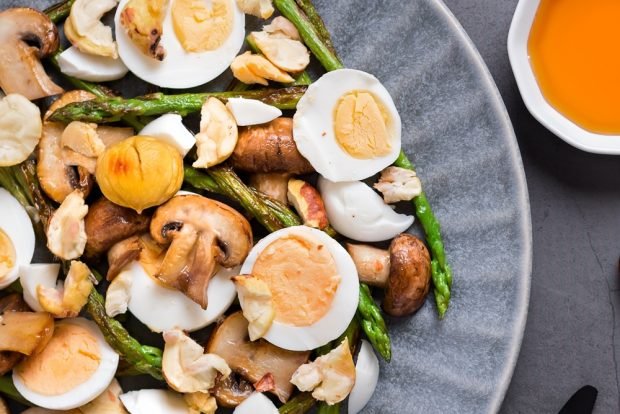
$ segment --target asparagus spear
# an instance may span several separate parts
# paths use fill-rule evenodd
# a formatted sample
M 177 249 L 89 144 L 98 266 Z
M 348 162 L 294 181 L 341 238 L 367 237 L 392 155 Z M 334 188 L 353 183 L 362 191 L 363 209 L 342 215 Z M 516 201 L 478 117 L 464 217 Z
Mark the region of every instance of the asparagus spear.
M 331 36 L 322 19 L 313 4 L 311 0 L 296 0 L 297 4 L 302 11 L 307 17 L 309 22 L 314 28 L 318 36 L 328 49 L 334 56 L 338 57 L 335 49 L 331 40 Z
M 9 398 L 15 401 L 27 405 L 31 404 L 26 400 L 24 398 L 18 391 L 15 387 L 10 375 L 0 377 L 0 393 L 4 394 Z
M 310 393 L 301 393 L 296 396 L 283 405 L 279 409 L 279 414 L 304 414 L 310 410 L 316 402 Z
M 424 230 L 432 254 L 431 271 L 434 288 L 434 294 L 440 318 L 443 318 L 448 308 L 451 294 L 452 274 L 451 268 L 447 263 L 441 232 L 440 225 L 433 212 L 424 191 L 420 195 L 414 198 L 413 202 L 417 216 Z M 394 165 L 405 169 L 414 170 L 414 167 L 402 150 Z
M 127 116 L 147 116 L 171 113 L 177 113 L 183 116 L 200 111 L 204 101 L 210 97 L 214 97 L 224 100 L 233 97 L 241 97 L 260 100 L 265 103 L 275 106 L 281 109 L 294 109 L 298 101 L 305 91 L 305 86 L 293 86 L 279 89 L 265 89 L 235 92 L 235 91 L 169 95 L 158 93 L 136 98 L 126 99 L 118 97 L 101 97 L 90 101 L 73 103 L 59 109 L 51 115 L 50 120 L 67 123 L 74 121 L 101 123 L 114 122 L 122 119 Z
M 382 357 L 389 362 L 391 359 L 391 342 L 388 334 L 387 327 L 381 313 L 372 296 L 369 288 L 366 284 L 360 283 L 359 301 L 357 318 L 369 341 Z
M 431 263 L 431 269 L 434 286 L 434 294 L 438 310 L 439 317 L 443 319 L 448 307 L 451 294 L 452 274 L 450 267 L 447 262 L 439 223 L 434 215 L 429 201 L 424 193 L 413 200 L 417 217 L 420 221 L 425 232 L 427 240 L 430 246 L 433 259 Z M 294 0 L 273 0 L 276 6 L 297 28 L 308 46 L 327 71 L 343 68 L 342 64 L 334 52 L 330 52 L 329 47 L 331 40 L 329 33 L 325 28 L 313 5 L 311 0 L 296 0 L 305 11 L 302 12 Z M 415 169 L 403 150 L 393 165 L 412 170 Z M 304 12 L 315 17 L 311 19 L 305 16 Z
M 65 0 L 53 5 L 43 11 L 50 19 L 54 23 L 58 23 L 66 18 L 69 14 L 72 6 L 75 0 Z

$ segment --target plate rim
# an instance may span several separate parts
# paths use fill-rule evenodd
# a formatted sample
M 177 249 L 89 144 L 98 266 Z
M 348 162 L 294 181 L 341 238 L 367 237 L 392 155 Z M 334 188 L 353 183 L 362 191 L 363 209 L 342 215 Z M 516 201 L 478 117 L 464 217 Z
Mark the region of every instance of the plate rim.
M 460 40 L 464 51 L 469 55 L 469 59 L 481 75 L 481 82 L 486 88 L 490 95 L 490 105 L 507 136 L 507 145 L 511 158 L 514 162 L 513 168 L 515 173 L 517 191 L 519 195 L 518 200 L 519 210 L 523 212 L 519 220 L 524 250 L 521 254 L 521 273 L 518 282 L 516 323 L 512 327 L 512 340 L 509 347 L 506 362 L 501 373 L 498 385 L 490 400 L 489 412 L 494 413 L 498 412 L 504 400 L 514 372 L 522 343 L 528 314 L 532 271 L 533 253 L 533 247 L 531 213 L 528 188 L 523 164 L 517 140 L 511 120 L 503 100 L 495 82 L 479 51 L 461 24 L 443 0 L 430 0 L 429 4 L 437 10 L 445 19 L 449 26 Z

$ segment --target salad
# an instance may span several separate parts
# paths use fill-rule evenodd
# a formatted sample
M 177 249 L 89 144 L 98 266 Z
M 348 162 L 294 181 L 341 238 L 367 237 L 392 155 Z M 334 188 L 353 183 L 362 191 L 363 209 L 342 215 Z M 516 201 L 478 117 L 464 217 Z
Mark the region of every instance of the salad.
M 424 305 L 431 289 L 439 319 L 448 309 L 452 279 L 438 223 L 413 166 L 401 147 L 401 120 L 388 90 L 371 74 L 342 66 L 323 21 L 308 0 L 68 0 L 43 11 L 19 7 L 0 11 L 0 234 L 0 393 L 26 407 L 24 413 L 204 413 L 305 413 L 316 407 L 318 413 L 360 412 L 370 399 L 379 379 L 379 358 L 392 359 L 390 337 L 384 315 L 407 318 Z M 124 98 L 102 83 L 123 79 L 129 72 L 155 88 L 186 89 L 204 85 L 230 70 L 233 79 L 226 91 L 163 93 Z M 411 203 L 426 240 L 408 233 L 415 216 L 396 212 L 396 203 Z M 125 377 L 150 376 L 152 386 L 128 389 Z M 314 58 L 327 72 L 313 77 L 306 70 Z M 262 30 L 246 33 L 246 18 L 262 22 Z M 59 77 L 51 77 L 43 63 L 49 62 Z M 60 28 L 71 47 L 61 47 Z M 114 13 L 114 25 L 105 24 L 107 13 Z M 10 410 L 0 397 L 0 414 Z

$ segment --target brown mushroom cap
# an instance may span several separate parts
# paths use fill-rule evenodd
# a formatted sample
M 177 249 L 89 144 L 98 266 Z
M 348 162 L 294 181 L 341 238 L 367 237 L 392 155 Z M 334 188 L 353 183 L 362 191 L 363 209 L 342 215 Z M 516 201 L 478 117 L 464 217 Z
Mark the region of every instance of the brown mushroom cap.
M 251 249 L 253 241 L 250 223 L 238 212 L 225 204 L 197 195 L 182 195 L 174 197 L 157 209 L 152 219 L 150 227 L 151 235 L 155 242 L 169 246 L 157 276 L 164 283 L 183 292 L 191 299 L 206 309 L 207 305 L 207 286 L 216 269 L 216 264 L 226 267 L 232 267 L 241 264 Z
M 430 290 L 431 272 L 431 265 L 430 254 L 422 241 L 413 235 L 403 233 L 394 238 L 390 245 L 390 275 L 386 285 L 385 296 L 382 306 L 385 312 L 393 316 L 403 316 L 411 314 L 421 307 Z
M 88 213 L 85 218 L 85 229 L 87 236 L 87 242 L 85 250 L 86 257 L 94 258 L 110 250 L 112 246 L 121 241 L 134 235 L 148 231 L 149 227 L 150 219 L 147 215 L 139 214 L 133 210 L 128 208 L 122 207 L 113 203 L 104 197 L 102 197 L 90 206 Z
M 216 381 L 215 387 L 210 390 L 210 392 L 216 399 L 219 406 L 230 408 L 236 407 L 249 397 L 255 390 L 251 383 L 244 379 L 244 378 L 233 372 L 227 377 L 219 377 Z
M 293 138 L 293 122 L 291 118 L 280 117 L 268 123 L 240 128 L 237 144 L 231 158 L 234 167 L 240 170 L 254 173 L 285 172 L 293 174 L 304 174 L 314 172 L 313 168 L 310 164 L 299 152 Z
M 31 100 L 62 93 L 63 89 L 54 83 L 47 75 L 39 59 L 52 54 L 59 48 L 59 38 L 57 28 L 45 14 L 32 8 L 11 8 L 0 13 L 0 86 L 6 94 L 18 93 Z
M 282 403 L 288 401 L 293 391 L 293 386 L 290 382 L 291 377 L 298 367 L 307 362 L 310 352 L 302 352 L 290 351 L 279 348 L 261 339 L 251 342 L 248 336 L 248 323 L 241 312 L 236 312 L 226 318 L 212 333 L 206 348 L 206 352 L 217 354 L 225 360 L 231 369 L 250 381 L 256 383 L 263 379 L 268 373 L 273 376 L 274 389 L 269 391 L 276 395 Z

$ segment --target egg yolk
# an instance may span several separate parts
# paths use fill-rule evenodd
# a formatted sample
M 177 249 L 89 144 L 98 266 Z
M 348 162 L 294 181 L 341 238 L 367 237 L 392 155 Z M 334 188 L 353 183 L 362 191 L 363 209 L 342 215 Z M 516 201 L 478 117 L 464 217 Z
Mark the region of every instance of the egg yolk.
M 172 6 L 171 12 L 174 29 L 178 39 L 183 47 L 188 52 L 198 52 L 211 51 L 219 48 L 228 38 L 232 31 L 233 21 L 233 17 L 231 0 L 175 0 Z
M 291 235 L 282 237 L 268 245 L 261 253 L 257 259 L 252 271 L 253 276 L 265 282 L 271 291 L 275 312 L 274 320 L 285 324 L 297 326 L 308 326 L 318 321 L 327 313 L 330 308 L 340 281 L 335 262 L 331 254 L 325 246 L 312 240 L 295 235 Z
M 388 131 L 388 118 L 385 111 L 380 103 L 369 91 L 353 91 L 342 96 L 336 105 L 334 120 L 334 127 L 336 139 L 340 146 L 351 156 L 362 159 L 367 159 L 384 156 L 391 152 L 391 141 Z
M 16 254 L 14 246 L 11 240 L 5 232 L 0 228 L 0 280 L 7 276 L 10 271 L 15 267 L 16 259 Z
M 72 324 L 58 324 L 55 329 L 53 336 L 42 352 L 27 358 L 15 368 L 15 372 L 29 389 L 40 394 L 50 396 L 60 395 L 70 391 L 90 379 L 100 365 L 101 356 L 97 340 L 86 328 Z

